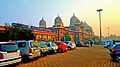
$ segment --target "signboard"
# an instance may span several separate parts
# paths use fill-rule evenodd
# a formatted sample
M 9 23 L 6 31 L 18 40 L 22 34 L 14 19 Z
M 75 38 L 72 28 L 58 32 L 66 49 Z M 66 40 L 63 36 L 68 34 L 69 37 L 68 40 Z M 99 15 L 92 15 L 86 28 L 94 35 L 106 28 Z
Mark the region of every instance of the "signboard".
M 31 29 L 34 30 L 40 30 L 40 27 L 31 26 Z

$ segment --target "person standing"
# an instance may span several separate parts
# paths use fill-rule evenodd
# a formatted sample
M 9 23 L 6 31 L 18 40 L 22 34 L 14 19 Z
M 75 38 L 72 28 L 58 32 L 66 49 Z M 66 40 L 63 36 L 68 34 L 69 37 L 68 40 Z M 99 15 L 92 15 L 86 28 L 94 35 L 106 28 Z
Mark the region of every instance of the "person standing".
M 91 48 L 93 43 L 91 40 L 90 42 Z

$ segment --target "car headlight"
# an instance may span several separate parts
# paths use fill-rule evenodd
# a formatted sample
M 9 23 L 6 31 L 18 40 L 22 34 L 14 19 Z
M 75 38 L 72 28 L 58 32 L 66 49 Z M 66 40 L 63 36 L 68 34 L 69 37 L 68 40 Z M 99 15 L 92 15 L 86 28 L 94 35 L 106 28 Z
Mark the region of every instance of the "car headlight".
M 49 50 L 52 50 L 52 48 L 49 48 Z

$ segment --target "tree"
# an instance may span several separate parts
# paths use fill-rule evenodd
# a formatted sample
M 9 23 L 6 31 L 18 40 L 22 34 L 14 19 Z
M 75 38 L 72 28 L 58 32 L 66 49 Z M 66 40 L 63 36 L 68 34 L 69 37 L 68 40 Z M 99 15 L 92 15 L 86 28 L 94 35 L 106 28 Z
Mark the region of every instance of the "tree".
M 71 41 L 71 40 L 70 36 L 68 32 L 66 32 L 63 37 L 62 39 L 65 41 Z
M 7 39 L 5 32 L 5 30 L 1 30 L 0 33 L 0 41 L 6 41 Z
M 35 39 L 35 38 L 34 34 L 33 34 L 31 29 L 25 28 L 23 28 L 19 26 L 14 26 L 16 27 L 10 27 L 5 30 L 6 31 L 0 32 L 0 35 L 1 39 L 0 40 L 3 41 L 16 40 L 31 40 Z M 4 37 L 2 37 L 3 34 Z

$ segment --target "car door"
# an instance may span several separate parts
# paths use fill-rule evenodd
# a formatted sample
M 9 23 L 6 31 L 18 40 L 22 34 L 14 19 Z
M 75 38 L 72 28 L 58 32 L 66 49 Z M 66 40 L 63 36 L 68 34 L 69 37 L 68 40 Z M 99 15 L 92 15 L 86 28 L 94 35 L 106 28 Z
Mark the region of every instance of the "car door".
M 28 55 L 29 54 L 28 49 L 29 49 L 28 46 L 29 48 L 28 42 L 17 42 L 17 44 L 20 50 L 21 55 L 23 56 L 24 55 Z

